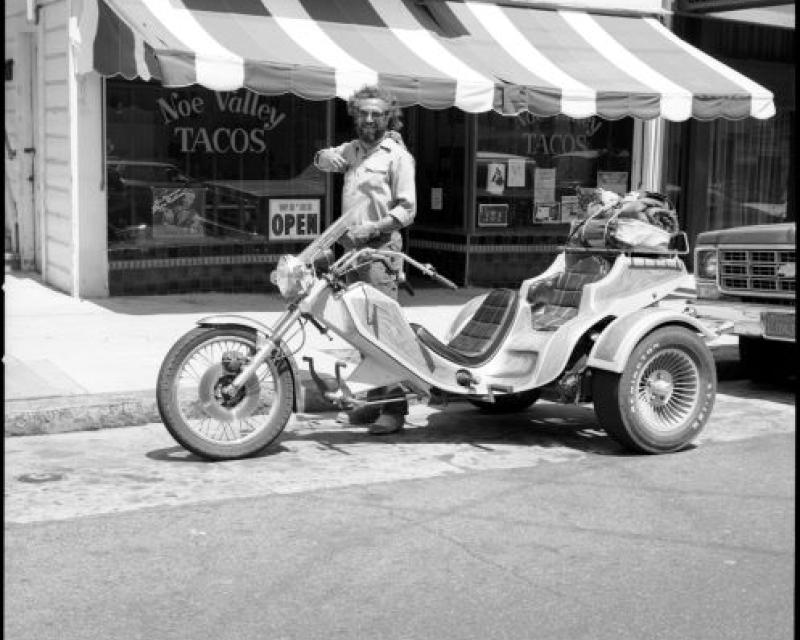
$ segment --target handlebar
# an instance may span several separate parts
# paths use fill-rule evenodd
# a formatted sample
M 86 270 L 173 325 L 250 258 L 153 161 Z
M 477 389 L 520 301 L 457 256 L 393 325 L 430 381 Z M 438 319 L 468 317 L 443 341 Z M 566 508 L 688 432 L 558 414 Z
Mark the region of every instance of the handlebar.
M 423 264 L 413 259 L 409 256 L 401 252 L 389 250 L 368 248 L 356 250 L 350 255 L 343 257 L 340 267 L 349 267 L 356 262 L 360 257 L 365 256 L 370 259 L 393 258 L 397 258 L 412 265 L 424 274 L 444 286 L 454 290 L 458 289 L 457 285 L 437 272 L 433 266 L 429 264 Z

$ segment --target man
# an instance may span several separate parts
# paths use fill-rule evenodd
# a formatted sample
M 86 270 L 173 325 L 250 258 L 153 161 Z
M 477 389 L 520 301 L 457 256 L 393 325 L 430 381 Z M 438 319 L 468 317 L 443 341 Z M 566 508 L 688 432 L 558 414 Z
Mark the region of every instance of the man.
M 398 251 L 402 249 L 401 229 L 413 221 L 416 211 L 414 160 L 403 144 L 398 132 L 402 125 L 400 108 L 392 95 L 376 86 L 365 86 L 353 94 L 348 103 L 348 113 L 353 117 L 357 136 L 355 140 L 317 152 L 314 163 L 322 171 L 345 173 L 342 197 L 342 211 L 358 210 L 357 222 L 341 242 L 346 249 L 366 247 L 386 248 Z M 408 409 L 406 400 L 381 405 L 380 411 L 370 407 L 340 415 L 338 421 L 353 424 L 371 423 L 368 432 L 375 435 L 394 433 L 402 428 Z M 361 281 L 369 284 L 396 300 L 398 292 L 398 273 L 401 265 L 393 264 L 391 270 L 383 261 L 375 261 L 359 269 L 349 281 Z M 402 387 L 374 389 L 367 398 L 391 397 L 402 393 Z

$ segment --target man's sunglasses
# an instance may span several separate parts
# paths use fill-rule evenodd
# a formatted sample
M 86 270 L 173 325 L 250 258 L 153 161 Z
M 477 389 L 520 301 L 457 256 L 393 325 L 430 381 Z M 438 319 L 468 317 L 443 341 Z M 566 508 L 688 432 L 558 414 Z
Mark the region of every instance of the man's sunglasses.
M 371 111 L 359 110 L 357 113 L 357 117 L 362 120 L 365 120 L 370 117 L 374 120 L 386 118 L 390 115 L 388 111 Z

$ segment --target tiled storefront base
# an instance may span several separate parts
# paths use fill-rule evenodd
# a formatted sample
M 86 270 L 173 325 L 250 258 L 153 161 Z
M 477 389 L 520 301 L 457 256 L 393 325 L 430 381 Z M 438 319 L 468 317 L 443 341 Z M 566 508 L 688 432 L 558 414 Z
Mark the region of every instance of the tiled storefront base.
M 493 253 L 470 255 L 469 272 L 469 282 L 471 286 L 492 287 L 517 287 L 524 280 L 540 274 L 548 268 L 556 256 L 556 251 L 551 252 L 523 253 Z
M 277 291 L 268 278 L 281 254 L 299 252 L 303 245 L 287 244 L 282 246 L 251 245 L 216 247 L 203 246 L 158 248 L 118 251 L 109 255 L 109 287 L 111 296 L 126 295 L 157 295 L 199 292 L 222 292 L 255 293 Z
M 269 280 L 270 271 L 274 268 L 274 264 L 232 264 L 228 265 L 207 265 L 154 267 L 143 269 L 112 269 L 109 274 L 110 295 L 162 295 L 166 294 L 204 292 L 258 293 L 276 290 Z
M 263 293 L 277 291 L 268 278 L 280 256 L 286 253 L 300 253 L 304 244 L 289 244 L 280 246 L 263 245 L 259 246 L 224 247 L 225 253 L 218 247 L 176 247 L 118 252 L 109 256 L 109 279 L 110 295 L 157 295 L 199 292 Z M 413 234 L 407 249 L 413 259 L 434 265 L 438 272 L 460 285 L 495 287 L 516 286 L 523 280 L 539 274 L 549 266 L 563 246 L 564 237 L 556 234 L 520 235 L 483 235 L 479 236 L 422 230 Z
M 567 234 L 545 229 L 535 233 L 471 235 L 432 231 L 414 232 L 410 244 L 410 254 L 417 260 L 433 264 L 438 271 L 460 285 L 483 286 L 487 287 L 516 286 L 523 280 L 539 274 L 549 266 L 563 247 Z

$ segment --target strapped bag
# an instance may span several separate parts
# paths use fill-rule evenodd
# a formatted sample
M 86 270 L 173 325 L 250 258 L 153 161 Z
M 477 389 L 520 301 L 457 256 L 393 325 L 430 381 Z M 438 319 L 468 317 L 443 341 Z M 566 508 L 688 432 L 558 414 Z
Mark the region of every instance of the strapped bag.
M 599 202 L 595 202 L 588 206 L 589 215 L 572 230 L 568 243 L 590 248 L 662 253 L 670 250 L 673 238 L 678 231 L 677 213 L 669 198 L 657 193 L 646 191 L 631 192 L 623 198 L 612 192 L 599 190 Z

